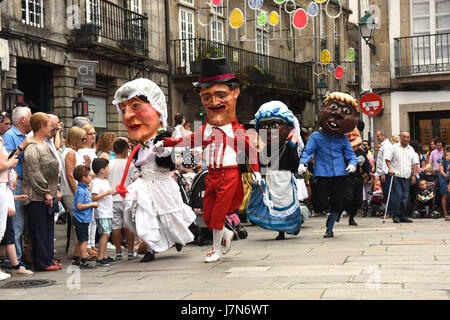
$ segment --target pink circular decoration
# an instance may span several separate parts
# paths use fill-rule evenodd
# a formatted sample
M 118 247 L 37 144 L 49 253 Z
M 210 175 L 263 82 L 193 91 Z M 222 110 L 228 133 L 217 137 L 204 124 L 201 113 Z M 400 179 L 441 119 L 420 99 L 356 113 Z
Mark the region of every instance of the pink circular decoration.
M 296 10 L 293 17 L 293 23 L 294 27 L 298 29 L 302 29 L 305 28 L 308 22 L 308 16 L 305 10 L 300 8 L 301 9 Z
M 211 4 L 214 6 L 219 6 L 220 5 L 222 0 L 211 0 Z
M 341 79 L 344 77 L 344 68 L 343 70 L 342 66 L 338 66 L 335 71 L 335 75 L 336 79 L 340 80 Z

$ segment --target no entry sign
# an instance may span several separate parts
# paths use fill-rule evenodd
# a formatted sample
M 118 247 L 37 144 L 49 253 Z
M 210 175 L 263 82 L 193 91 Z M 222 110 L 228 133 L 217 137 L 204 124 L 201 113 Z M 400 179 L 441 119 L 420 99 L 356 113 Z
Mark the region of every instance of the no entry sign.
M 360 105 L 361 112 L 367 115 L 368 116 L 374 116 L 378 115 L 381 111 L 383 107 L 383 102 L 381 98 L 378 94 L 374 93 L 369 93 L 367 94 L 366 94 L 361 98 Z

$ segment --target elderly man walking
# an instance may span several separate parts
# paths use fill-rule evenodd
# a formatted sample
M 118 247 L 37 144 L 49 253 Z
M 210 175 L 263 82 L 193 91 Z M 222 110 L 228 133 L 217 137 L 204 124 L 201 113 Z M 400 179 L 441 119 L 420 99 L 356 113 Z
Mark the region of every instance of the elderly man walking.
M 385 199 L 387 200 L 390 186 L 391 178 L 389 174 L 389 169 L 387 165 L 385 160 L 385 156 L 389 151 L 393 147 L 389 139 L 384 131 L 381 130 L 376 132 L 376 136 L 379 143 L 380 143 L 380 147 L 376 159 L 376 176 L 380 177 L 380 180 L 383 194 Z M 393 216 L 394 208 L 392 202 L 393 197 L 391 197 L 389 203 L 385 203 L 388 208 L 387 214 L 390 216 Z
M 407 208 L 408 199 L 411 182 L 415 184 L 415 177 L 413 174 L 416 170 L 419 163 L 418 157 L 413 148 L 409 145 L 410 137 L 409 132 L 403 132 L 400 136 L 400 142 L 393 145 L 391 149 L 388 149 L 385 155 L 385 160 L 389 170 L 389 174 L 393 180 L 392 188 L 393 188 L 391 196 L 394 197 L 392 204 L 394 208 L 393 222 L 395 223 L 404 222 L 409 223 L 413 220 L 408 219 Z

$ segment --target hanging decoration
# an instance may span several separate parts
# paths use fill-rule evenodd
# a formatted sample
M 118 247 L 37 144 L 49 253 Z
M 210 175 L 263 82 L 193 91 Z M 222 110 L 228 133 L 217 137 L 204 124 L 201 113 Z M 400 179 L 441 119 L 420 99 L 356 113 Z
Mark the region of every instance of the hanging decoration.
M 275 3 L 279 4 L 283 4 L 286 0 L 274 0 Z
M 248 4 L 250 8 L 256 10 L 261 8 L 263 4 L 264 1 L 262 0 L 248 0 Z
M 355 49 L 353 48 L 349 48 L 347 51 L 347 60 L 351 62 L 355 61 Z
M 335 78 L 339 80 L 343 78 L 344 76 L 344 70 L 342 66 L 338 66 L 335 71 Z
M 319 76 L 323 74 L 324 72 L 324 65 L 320 62 L 316 62 L 313 67 L 313 71 L 314 75 Z
M 233 9 L 230 15 L 229 23 L 231 28 L 236 29 L 237 29 L 241 28 L 244 22 L 244 16 L 242 12 L 239 8 L 234 8 L 236 9 Z
M 290 14 L 294 13 L 294 12 L 296 9 L 296 4 L 294 0 L 286 0 L 284 8 L 286 13 Z M 292 10 L 289 10 L 288 7 L 289 3 L 292 7 Z
M 211 0 L 211 4 L 216 7 L 220 5 L 222 0 Z
M 267 13 L 263 11 L 261 11 L 258 15 L 257 19 L 257 23 L 259 26 L 263 26 L 267 24 L 268 19 L 267 17 Z
M 326 49 L 322 51 L 321 56 L 321 63 L 325 65 L 329 64 L 331 60 L 331 56 L 330 52 Z
M 317 3 L 313 2 L 311 2 L 308 6 L 308 12 L 309 16 L 314 17 L 318 15 L 319 11 L 319 7 Z
M 333 73 L 335 70 L 335 65 L 333 63 L 329 63 L 327 66 L 328 71 L 329 73 Z
M 342 5 L 340 1 L 341 0 L 335 0 L 338 2 L 339 6 L 339 10 L 338 14 L 334 16 L 329 13 L 329 5 L 331 1 L 328 1 L 326 5 L 325 11 L 328 17 L 332 19 L 337 19 L 342 13 Z M 335 4 L 334 1 L 333 4 Z
M 308 22 L 308 16 L 305 10 L 301 8 L 295 11 L 293 18 L 293 26 L 298 29 L 302 29 L 305 28 Z
M 199 9 L 199 13 L 197 16 L 197 20 L 199 25 L 205 27 L 209 26 L 217 17 L 217 12 L 213 10 L 213 6 L 212 2 L 206 2 L 201 5 Z M 207 19 L 210 20 L 205 23 L 201 21 L 200 16 L 201 18 L 200 12 L 203 10 L 208 10 L 208 8 L 213 15 L 213 19 Z
M 278 25 L 279 21 L 279 15 L 276 11 L 272 11 L 269 16 L 269 24 L 273 26 L 274 26 Z

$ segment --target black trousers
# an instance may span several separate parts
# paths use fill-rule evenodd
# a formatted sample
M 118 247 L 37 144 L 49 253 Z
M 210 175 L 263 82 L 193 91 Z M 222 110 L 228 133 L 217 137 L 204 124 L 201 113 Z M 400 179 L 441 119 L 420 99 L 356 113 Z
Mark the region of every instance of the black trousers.
M 48 208 L 43 201 L 32 201 L 24 207 L 28 216 L 30 228 L 30 232 L 32 243 L 32 256 L 34 268 L 37 270 L 41 270 L 54 264 L 52 260 L 54 255 L 54 214 L 48 214 Z
M 340 213 L 344 210 L 343 201 L 344 189 L 346 180 L 346 176 L 338 176 L 336 177 L 318 177 L 317 184 L 315 192 L 317 193 L 317 200 L 318 212 L 329 211 L 335 213 Z
M 357 210 L 362 207 L 363 201 L 363 180 L 360 174 L 355 172 L 355 173 L 347 175 L 345 179 L 344 203 L 344 209 L 349 215 L 352 219 L 356 214 Z

